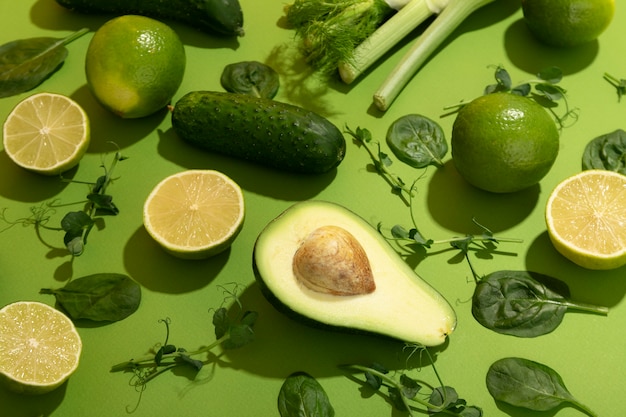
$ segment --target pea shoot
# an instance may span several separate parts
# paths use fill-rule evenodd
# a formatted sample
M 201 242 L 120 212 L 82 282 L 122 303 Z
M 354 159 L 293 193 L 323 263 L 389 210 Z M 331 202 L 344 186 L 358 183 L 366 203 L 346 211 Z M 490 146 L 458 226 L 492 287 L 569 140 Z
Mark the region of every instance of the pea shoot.
M 85 184 L 90 188 L 85 200 L 76 204 L 85 204 L 83 209 L 66 213 L 62 219 L 59 226 L 52 226 L 48 224 L 58 208 L 67 206 L 55 200 L 31 207 L 29 216 L 12 220 L 7 217 L 7 208 L 0 210 L 0 221 L 4 221 L 8 225 L 1 232 L 17 225 L 34 227 L 37 235 L 42 242 L 41 229 L 65 232 L 63 240 L 66 249 L 73 256 L 79 256 L 83 253 L 89 235 L 92 229 L 102 220 L 102 216 L 117 215 L 120 211 L 113 201 L 113 197 L 107 193 L 107 189 L 116 179 L 113 174 L 117 164 L 127 158 L 117 151 L 108 167 L 103 164 L 101 166 L 104 170 L 104 174 L 98 177 L 95 182 L 90 182 L 68 179 L 61 177 L 61 181 L 70 183 Z
M 535 78 L 519 84 L 514 84 L 508 71 L 503 67 L 499 65 L 494 67 L 495 69 L 494 73 L 495 83 L 490 84 L 485 87 L 483 94 L 489 94 L 499 92 L 505 92 L 531 98 L 544 107 L 552 114 L 559 127 L 562 128 L 569 126 L 569 119 L 573 119 L 572 124 L 578 119 L 578 110 L 574 108 L 570 108 L 566 93 L 566 89 L 559 85 L 563 77 L 561 69 L 554 66 L 546 68 L 537 73 Z M 447 106 L 443 110 L 450 110 L 453 112 L 468 103 L 463 101 L 455 105 Z M 556 108 L 561 100 L 564 104 L 565 109 L 562 114 L 557 114 Z
M 196 380 L 200 380 L 202 376 L 201 371 L 209 364 L 216 366 L 223 352 L 216 354 L 212 352 L 220 347 L 225 350 L 240 348 L 254 341 L 254 332 L 253 327 L 258 317 L 258 313 L 254 311 L 244 311 L 238 297 L 240 286 L 236 282 L 222 286 L 218 286 L 225 294 L 224 303 L 232 300 L 239 313 L 232 317 L 227 307 L 221 306 L 215 310 L 211 309 L 215 340 L 195 350 L 189 350 L 170 343 L 170 331 L 171 319 L 166 317 L 158 321 L 165 326 L 165 337 L 163 342 L 154 346 L 148 355 L 116 364 L 111 368 L 110 372 L 129 372 L 133 374 L 130 385 L 136 388 L 140 393 L 144 391 L 148 382 L 165 373 L 182 367 L 194 373 Z
M 436 369 L 431 354 L 424 346 L 415 344 L 407 344 L 405 348 L 410 351 L 406 361 L 405 369 L 392 374 L 382 365 L 375 363 L 369 366 L 357 365 L 344 365 L 340 367 L 349 372 L 358 372 L 363 374 L 364 379 L 360 380 L 355 378 L 359 383 L 387 397 L 388 400 L 397 410 L 407 412 L 409 416 L 413 417 L 419 414 L 456 416 L 471 417 L 479 417 L 483 415 L 481 408 L 468 405 L 466 400 L 460 398 L 454 387 L 446 386 Z M 424 355 L 431 365 L 437 381 L 436 384 L 410 376 L 411 368 L 408 361 L 415 355 Z
M 479 223 L 476 219 L 471 219 L 480 230 L 478 234 L 467 234 L 463 236 L 437 240 L 425 237 L 419 230 L 413 208 L 414 197 L 417 191 L 416 186 L 421 176 L 415 180 L 409 185 L 398 176 L 390 171 L 389 167 L 393 164 L 393 160 L 386 153 L 381 150 L 380 143 L 376 141 L 377 151 L 372 150 L 370 146 L 373 140 L 370 130 L 358 127 L 353 131 L 347 126 L 345 132 L 351 135 L 356 143 L 367 151 L 370 156 L 375 171 L 387 181 L 392 188 L 392 192 L 400 197 L 408 207 L 410 214 L 411 226 L 407 228 L 398 224 L 394 225 L 387 235 L 383 230 L 383 226 L 380 222 L 376 228 L 389 241 L 398 244 L 403 252 L 419 254 L 431 248 L 435 245 L 446 244 L 460 251 L 468 263 L 475 281 L 480 279 L 471 262 L 468 252 L 475 250 L 492 253 L 497 249 L 498 243 L 502 242 L 521 243 L 522 239 L 495 237 L 491 230 Z

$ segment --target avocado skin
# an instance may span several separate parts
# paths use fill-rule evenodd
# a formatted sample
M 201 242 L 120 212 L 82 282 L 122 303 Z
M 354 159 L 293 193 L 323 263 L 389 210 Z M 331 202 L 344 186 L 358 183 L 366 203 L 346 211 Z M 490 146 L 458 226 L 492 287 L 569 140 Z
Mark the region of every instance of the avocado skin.
M 433 287 L 416 274 L 377 230 L 361 217 L 339 204 L 321 200 L 305 200 L 292 205 L 268 223 L 258 236 L 254 245 L 252 257 L 252 267 L 255 280 L 263 296 L 277 311 L 298 322 L 322 330 L 373 336 L 380 338 L 421 344 L 425 346 L 438 346 L 446 342 L 456 326 L 456 313 L 448 301 Z M 377 288 L 374 292 L 346 301 L 347 305 L 341 306 L 342 295 L 335 298 L 324 295 L 312 298 L 293 274 L 293 256 L 305 237 L 320 226 L 336 225 L 353 234 L 364 246 L 374 270 L 379 272 L 374 277 L 377 282 Z
M 56 0 L 58 4 L 68 9 L 83 13 L 110 13 L 118 15 L 136 14 L 154 18 L 163 18 L 176 20 L 210 33 L 228 36 L 244 36 L 243 21 L 243 12 L 240 5 L 239 0 Z
M 258 163 L 281 170 L 305 174 L 319 174 L 327 172 L 336 167 L 343 159 L 346 148 L 345 139 L 337 127 L 324 117 L 303 108 L 269 99 L 260 98 L 239 94 L 205 91 L 194 91 L 185 95 L 176 103 L 172 112 L 172 125 L 176 133 L 185 141 L 207 150 Z

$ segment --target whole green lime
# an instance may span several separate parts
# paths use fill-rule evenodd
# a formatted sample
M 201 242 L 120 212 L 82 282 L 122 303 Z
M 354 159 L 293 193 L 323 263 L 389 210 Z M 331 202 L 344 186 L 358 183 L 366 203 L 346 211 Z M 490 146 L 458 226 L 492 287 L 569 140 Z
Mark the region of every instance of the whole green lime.
M 615 0 L 522 0 L 522 8 L 525 22 L 533 35 L 544 44 L 560 47 L 571 47 L 581 45 L 594 40 L 608 27 L 613 18 L 615 9 Z
M 173 29 L 161 22 L 144 16 L 124 15 L 108 21 L 97 30 L 88 47 L 85 64 L 87 83 L 95 98 L 106 108 L 123 118 L 136 118 L 150 115 L 166 107 L 182 83 L 186 62 L 184 46 Z
M 484 190 L 497 193 L 515 192 L 529 187 L 539 182 L 549 171 L 558 155 L 559 145 L 559 134 L 555 121 L 543 107 L 530 98 L 506 92 L 499 92 L 481 96 L 461 108 L 454 122 L 451 137 L 451 151 L 453 162 L 460 175 L 473 185 Z

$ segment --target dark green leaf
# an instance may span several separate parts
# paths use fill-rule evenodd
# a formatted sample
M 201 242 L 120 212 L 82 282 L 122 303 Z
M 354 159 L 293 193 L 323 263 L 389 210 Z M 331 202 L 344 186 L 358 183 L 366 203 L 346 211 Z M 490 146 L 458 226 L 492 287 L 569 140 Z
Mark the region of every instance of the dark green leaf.
M 565 283 L 544 275 L 525 271 L 505 271 L 493 272 L 480 280 L 476 285 L 472 301 L 472 313 L 476 320 L 485 327 L 500 333 L 524 337 L 534 337 L 551 332 L 560 324 L 564 315 L 568 308 L 569 289 Z
M 563 99 L 565 95 L 565 90 L 558 86 L 552 84 L 544 83 L 540 83 L 535 86 L 535 90 L 536 90 L 542 95 L 546 98 L 551 101 L 557 101 Z
M 161 346 L 155 355 L 155 362 L 158 366 L 161 363 L 163 355 L 171 353 L 176 352 L 176 347 L 173 345 L 168 345 Z
M 180 354 L 177 358 L 179 360 L 185 363 L 190 365 L 197 370 L 201 370 L 204 364 L 201 360 L 194 359 L 188 355 L 184 354 Z
M 371 142 L 372 140 L 372 135 L 370 130 L 369 132 L 369 129 L 357 127 L 356 132 L 363 142 Z
M 371 372 L 365 372 L 365 380 L 366 384 L 375 390 L 379 390 L 382 385 L 382 380 L 379 376 L 374 374 Z M 374 370 L 384 374 L 388 374 L 388 370 L 380 364 L 374 363 L 370 368 Z
M 65 46 L 69 42 L 87 32 L 85 28 L 65 38 L 39 37 L 12 41 L 0 46 L 0 97 L 6 97 L 22 93 L 36 87 L 58 69 L 67 56 L 68 52 Z
M 466 236 L 465 238 L 461 239 L 457 239 L 450 242 L 450 245 L 454 248 L 458 249 L 465 254 L 467 254 L 469 250 L 469 246 L 473 240 L 472 236 Z
M 396 157 L 403 162 L 415 168 L 423 168 L 429 165 L 443 166 L 442 158 L 447 154 L 448 147 L 443 130 L 440 125 L 427 117 L 415 114 L 410 114 L 400 118 L 391 124 L 387 132 L 386 140 L 388 145 Z
M 382 164 L 386 167 L 392 165 L 393 162 L 392 162 L 391 158 L 389 158 L 388 154 L 379 151 L 378 156 Z
M 236 93 L 271 99 L 275 97 L 279 88 L 279 77 L 274 69 L 262 63 L 255 61 L 246 61 L 227 65 L 223 70 L 220 81 L 223 88 L 227 91 L 232 93 Z
M 116 206 L 112 201 L 112 196 L 104 194 L 98 194 L 92 193 L 87 195 L 87 199 L 92 202 L 99 211 L 103 211 L 109 214 L 115 215 L 119 214 L 119 210 Z
M 418 382 L 404 374 L 401 374 L 400 378 L 400 382 L 402 386 L 402 395 L 407 398 L 411 399 L 415 397 L 422 387 Z
M 388 393 L 389 399 L 394 408 L 400 411 L 407 411 L 407 406 L 403 399 L 403 395 L 398 388 L 394 386 L 390 386 L 388 389 Z
M 456 391 L 453 387 L 446 386 L 444 387 L 436 387 L 432 392 L 429 399 L 429 403 L 437 407 L 443 407 L 445 410 L 451 406 L 456 405 L 459 400 L 458 395 Z M 463 405 L 465 402 L 461 400 Z
M 496 84 L 489 85 L 485 88 L 484 95 L 502 91 L 508 91 L 511 89 L 512 83 L 510 76 L 507 70 L 500 66 L 498 66 L 495 71 L 494 76 L 496 80 Z
M 215 335 L 217 339 L 219 339 L 226 335 L 230 327 L 230 320 L 228 316 L 226 308 L 223 307 L 216 310 L 213 316 L 212 321 L 215 331 Z
M 80 319 L 87 319 L 95 321 L 116 321 L 124 319 L 136 311 L 139 306 L 141 298 L 141 289 L 139 285 L 127 276 L 114 273 L 104 273 L 91 275 L 73 280 L 60 289 L 42 289 L 40 293 L 54 295 L 58 304 L 64 309 L 73 320 Z
M 410 239 L 410 237 L 409 233 L 403 226 L 399 225 L 394 225 L 391 229 L 391 233 L 394 238 L 403 239 Z
M 577 403 L 566 387 L 561 377 L 557 372 L 545 365 L 527 359 L 510 357 L 498 360 L 490 366 L 486 379 L 487 389 L 495 400 L 504 402 L 515 406 L 522 407 L 537 411 L 545 411 L 550 410 L 565 403 Z
M 90 227 L 94 224 L 94 220 L 86 213 L 82 211 L 75 211 L 73 212 L 69 212 L 65 215 L 61 221 L 61 227 L 64 231 L 68 232 L 72 232 L 76 234 L 80 233 L 81 235 L 86 228 Z
M 530 84 L 529 83 L 525 83 L 517 86 L 511 89 L 511 93 L 522 96 L 528 96 L 530 93 L 532 88 Z
M 240 321 L 241 325 L 246 325 L 252 327 L 256 322 L 258 318 L 258 312 L 254 311 L 246 311 L 243 315 Z
M 600 169 L 614 171 L 626 175 L 626 131 L 619 129 L 610 133 L 597 137 L 588 143 L 584 151 L 582 159 L 582 166 L 583 170 L 594 169 Z
M 222 344 L 223 349 L 236 349 L 241 347 L 254 341 L 254 332 L 251 326 L 243 324 L 239 324 L 237 325 L 232 325 L 229 329 L 229 337 Z
M 430 239 L 426 239 L 417 229 L 413 228 L 412 230 L 411 228 L 409 235 L 412 240 L 416 243 L 420 245 L 425 247 L 430 248 L 431 246 L 434 242 L 434 240 Z
M 289 376 L 284 382 L 280 390 L 278 398 L 278 408 L 281 417 L 333 417 L 335 413 L 326 393 L 323 388 L 315 378 L 303 372 L 298 372 Z
M 106 175 L 103 175 L 99 176 L 95 183 L 93 187 L 92 194 L 99 194 L 107 184 L 108 180 L 108 176 Z

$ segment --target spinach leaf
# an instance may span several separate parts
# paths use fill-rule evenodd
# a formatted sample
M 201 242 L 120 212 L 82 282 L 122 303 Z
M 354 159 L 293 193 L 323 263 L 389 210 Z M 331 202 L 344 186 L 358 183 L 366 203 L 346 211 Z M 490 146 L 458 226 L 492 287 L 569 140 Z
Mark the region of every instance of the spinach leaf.
M 429 165 L 443 166 L 442 158 L 446 155 L 448 148 L 444 133 L 439 124 L 424 116 L 416 114 L 409 114 L 398 119 L 391 124 L 387 132 L 386 139 L 388 145 L 396 157 L 403 162 L 415 168 L 423 168 Z
M 514 271 L 504 270 L 491 273 L 477 282 L 472 301 L 472 314 L 481 325 L 496 332 L 521 337 L 536 337 L 553 331 L 561 322 L 566 311 L 570 309 L 606 315 L 608 311 L 607 307 L 594 306 L 582 303 L 576 303 L 569 300 L 569 289 L 564 282 L 542 274 L 526 271 Z
M 271 99 L 275 97 L 279 88 L 279 77 L 274 69 L 262 63 L 255 61 L 245 61 L 227 65 L 223 70 L 220 81 L 223 88 L 227 91 L 232 93 L 236 93 Z
M 39 37 L 12 41 L 0 46 L 0 98 L 16 95 L 29 90 L 37 86 L 58 69 L 68 55 L 65 45 L 86 33 L 89 29 L 82 29 L 65 38 Z
M 599 169 L 617 172 L 626 175 L 626 131 L 619 129 L 610 133 L 597 137 L 589 142 L 585 148 L 582 159 L 582 166 L 583 170 L 594 169 Z
M 507 357 L 494 362 L 488 370 L 486 380 L 487 388 L 491 396 L 496 400 L 512 405 L 538 411 L 544 411 L 551 410 L 563 404 L 571 404 L 583 411 L 590 416 L 597 416 L 591 410 L 576 400 L 566 387 L 561 376 L 553 369 L 540 363 L 526 359 L 514 357 Z
M 102 273 L 87 276 L 73 280 L 63 287 L 58 289 L 41 289 L 39 293 L 54 295 L 58 304 L 64 309 L 72 320 L 85 319 L 96 321 L 118 321 L 127 317 L 136 311 L 141 301 L 141 287 L 129 277 L 122 274 L 110 273 Z
M 296 372 L 288 377 L 283 384 L 280 391 L 278 399 L 278 407 L 281 417 L 333 417 L 335 413 L 323 388 L 315 378 L 308 374 L 303 372 Z

